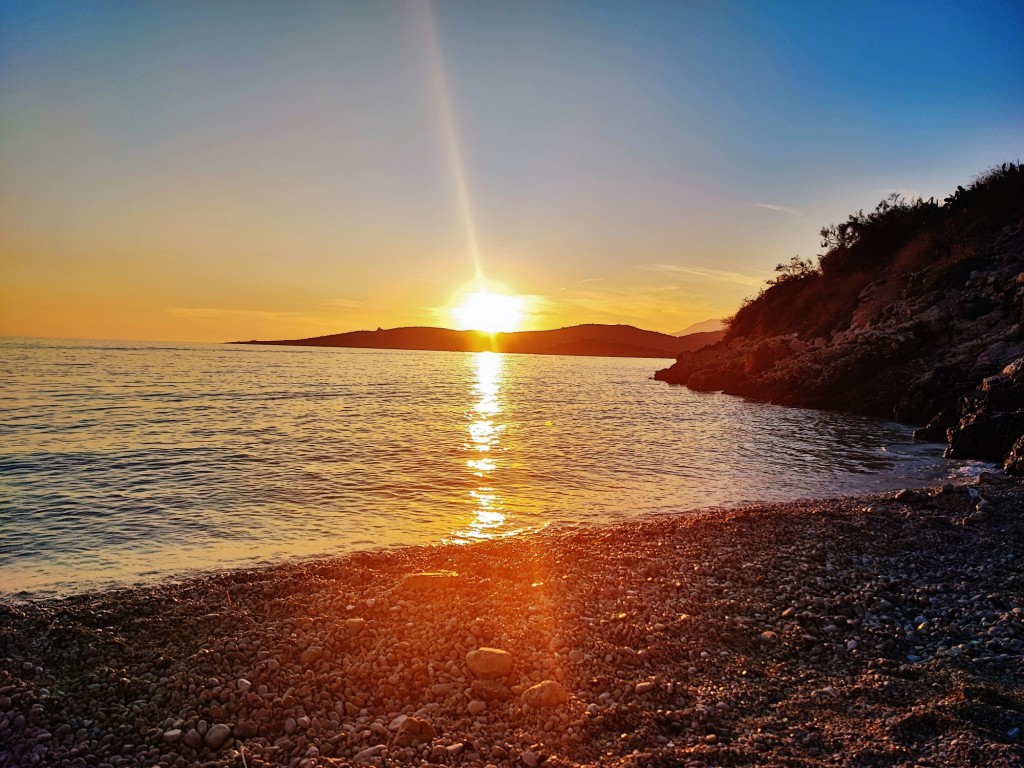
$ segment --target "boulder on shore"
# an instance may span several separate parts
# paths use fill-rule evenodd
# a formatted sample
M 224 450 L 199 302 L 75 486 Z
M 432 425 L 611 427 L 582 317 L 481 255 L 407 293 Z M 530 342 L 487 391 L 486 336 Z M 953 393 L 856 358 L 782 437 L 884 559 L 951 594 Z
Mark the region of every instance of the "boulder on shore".
M 481 679 L 489 680 L 504 677 L 510 674 L 512 667 L 512 656 L 506 651 L 499 649 L 486 647 L 482 647 L 468 652 L 466 656 L 467 667 L 474 676 Z

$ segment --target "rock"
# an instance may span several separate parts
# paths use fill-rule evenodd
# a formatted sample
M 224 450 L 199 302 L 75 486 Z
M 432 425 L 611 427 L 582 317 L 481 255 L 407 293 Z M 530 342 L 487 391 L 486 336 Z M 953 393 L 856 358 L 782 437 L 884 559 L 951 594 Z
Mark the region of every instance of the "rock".
M 466 664 L 472 674 L 479 679 L 493 679 L 509 675 L 512 668 L 512 656 L 505 650 L 483 647 L 468 652 L 466 656 Z
M 554 707 L 566 702 L 569 697 L 562 685 L 555 681 L 545 680 L 524 691 L 522 695 L 523 701 L 533 707 Z
M 521 761 L 529 768 L 535 768 L 538 766 L 539 762 L 537 754 L 531 750 L 523 751 L 520 756 Z
M 651 681 L 643 681 L 636 684 L 634 690 L 636 695 L 642 695 L 648 693 L 654 689 L 655 683 Z
M 233 729 L 233 734 L 236 739 L 243 740 L 254 738 L 259 732 L 259 723 L 255 720 L 245 720 L 236 724 Z
M 472 681 L 471 686 L 471 693 L 474 697 L 483 701 L 505 701 L 512 698 L 512 692 L 507 686 L 498 681 L 490 680 L 481 680 L 477 679 Z
M 322 655 L 322 649 L 316 646 L 311 646 L 302 651 L 299 660 L 303 666 L 308 666 L 318 661 Z
M 770 643 L 774 643 L 778 641 L 778 636 L 776 632 L 770 630 L 766 630 L 760 633 L 759 637 L 762 642 Z
M 436 736 L 436 730 L 430 722 L 416 717 L 408 717 L 398 728 L 392 742 L 399 747 L 409 747 L 431 742 Z
M 423 572 L 406 575 L 401 584 L 402 590 L 408 592 L 417 592 L 442 590 L 457 585 L 460 578 L 458 573 L 454 571 L 439 571 L 435 572 Z
M 182 737 L 182 733 L 181 729 L 171 729 L 163 732 L 163 739 L 166 744 L 176 744 Z
M 956 425 L 960 417 L 955 407 L 950 406 L 942 410 L 931 418 L 925 427 L 915 429 L 913 436 L 914 442 L 945 442 L 948 429 Z
M 468 704 L 467 709 L 468 713 L 472 716 L 475 717 L 486 710 L 487 706 L 485 701 L 478 699 L 474 699 Z
M 353 758 L 353 762 L 358 763 L 369 762 L 374 758 L 379 756 L 383 748 L 379 745 L 366 748 L 357 753 Z
M 1024 438 L 1024 411 L 1016 412 L 997 412 L 980 410 L 965 415 L 956 426 L 948 431 L 948 445 L 944 455 L 950 458 L 968 458 L 1005 463 L 1017 443 Z
M 1006 473 L 1014 475 L 1024 475 L 1024 436 L 1021 436 L 1013 445 L 1005 457 L 1003 464 L 1003 468 Z
M 199 732 L 199 731 L 193 728 L 187 731 L 183 738 L 184 745 L 185 744 L 193 749 L 199 749 L 203 743 L 203 737 Z
M 236 689 L 241 693 L 247 693 L 251 688 L 252 684 L 248 679 L 241 678 L 236 681 Z
M 895 500 L 899 502 L 906 503 L 912 502 L 918 500 L 918 494 L 916 491 L 909 489 L 902 489 L 895 493 Z
M 231 727 L 225 724 L 219 723 L 210 727 L 206 734 L 204 741 L 207 747 L 215 751 L 221 748 L 231 737 Z
M 347 633 L 352 637 L 359 635 L 365 628 L 367 624 L 365 619 L 356 617 L 347 619 L 344 624 Z

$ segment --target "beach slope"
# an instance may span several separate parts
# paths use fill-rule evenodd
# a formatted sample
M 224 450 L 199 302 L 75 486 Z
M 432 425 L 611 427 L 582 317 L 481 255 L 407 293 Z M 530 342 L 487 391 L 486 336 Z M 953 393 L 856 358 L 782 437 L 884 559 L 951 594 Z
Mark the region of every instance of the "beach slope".
M 457 546 L 404 549 L 210 576 L 172 584 L 0 607 L 0 765 L 192 766 L 469 765 L 483 766 L 1018 765 L 1024 756 L 1024 491 L 1019 481 L 991 474 L 972 486 L 701 513 Z

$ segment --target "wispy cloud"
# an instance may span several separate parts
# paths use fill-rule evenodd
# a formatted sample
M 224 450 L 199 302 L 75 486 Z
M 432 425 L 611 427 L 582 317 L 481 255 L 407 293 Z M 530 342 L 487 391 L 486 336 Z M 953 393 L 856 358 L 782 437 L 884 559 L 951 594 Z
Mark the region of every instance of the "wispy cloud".
M 802 212 L 794 208 L 772 204 L 764 203 L 755 203 L 751 205 L 753 207 L 765 209 L 780 213 L 783 213 L 802 218 L 803 216 Z
M 582 285 L 606 282 L 606 278 L 602 277 L 596 277 L 590 278 L 583 279 L 562 287 L 558 290 L 563 291 L 572 290 L 577 288 Z
M 764 276 L 751 276 L 732 271 L 709 268 L 662 264 L 653 264 L 642 267 L 645 269 L 665 274 L 682 275 L 700 278 L 706 280 L 749 286 L 760 286 L 764 280 Z
M 660 318 L 657 326 L 667 331 L 722 312 L 721 308 L 712 307 L 701 292 L 688 290 L 679 283 L 650 285 L 620 284 L 602 279 L 583 281 L 562 289 L 553 296 L 533 296 L 531 313 L 537 327 L 552 327 L 573 322 L 591 322 L 628 323 L 641 327 L 651 328 L 651 316 Z
M 315 316 L 307 313 L 287 311 L 273 311 L 229 308 L 207 307 L 172 307 L 167 310 L 171 316 L 179 318 L 208 321 L 220 321 L 228 319 L 255 322 L 301 323 L 315 325 L 324 325 L 329 322 L 329 318 Z
M 363 310 L 371 308 L 371 305 L 363 301 L 341 298 L 333 298 L 330 303 L 334 307 L 344 309 Z

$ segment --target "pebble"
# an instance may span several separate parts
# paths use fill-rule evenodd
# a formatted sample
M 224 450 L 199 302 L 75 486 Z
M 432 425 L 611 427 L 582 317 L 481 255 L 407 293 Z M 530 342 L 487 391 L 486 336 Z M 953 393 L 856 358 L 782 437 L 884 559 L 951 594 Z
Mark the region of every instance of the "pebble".
M 190 729 L 185 734 L 183 738 L 185 745 L 193 749 L 199 749 L 203 743 L 203 737 L 197 729 Z
M 467 710 L 471 716 L 475 717 L 485 711 L 487 707 L 486 702 L 474 698 L 467 706 Z
M 402 580 L 402 590 L 407 593 L 430 592 L 447 589 L 456 586 L 461 579 L 456 571 L 444 570 L 443 571 L 423 572 L 410 574 Z
M 536 684 L 523 692 L 522 697 L 523 701 L 530 706 L 548 708 L 557 706 L 568 701 L 568 694 L 558 681 L 547 680 Z
M 378 745 L 366 748 L 356 754 L 352 760 L 356 763 L 368 762 L 380 755 L 383 747 Z
M 429 721 L 416 717 L 408 717 L 398 728 L 394 737 L 394 743 L 399 746 L 409 747 L 431 742 L 436 736 L 436 729 Z

